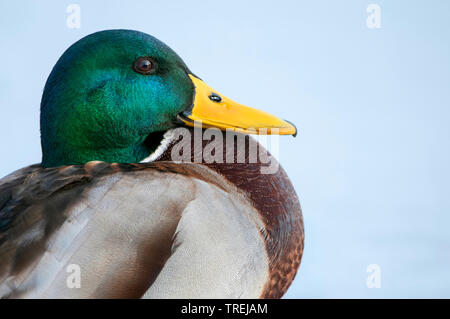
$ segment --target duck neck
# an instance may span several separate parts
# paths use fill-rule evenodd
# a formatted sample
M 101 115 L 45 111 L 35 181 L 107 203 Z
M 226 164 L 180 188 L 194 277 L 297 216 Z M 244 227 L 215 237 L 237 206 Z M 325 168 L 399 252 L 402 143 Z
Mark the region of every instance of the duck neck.
M 141 144 L 141 145 L 132 146 L 125 148 L 109 148 L 93 150 L 91 149 L 76 149 L 64 148 L 63 150 L 48 152 L 44 153 L 41 165 L 44 167 L 53 167 L 69 165 L 85 164 L 85 163 L 96 160 L 112 163 L 135 163 L 149 155 L 151 151 L 147 149 L 146 145 Z
M 80 165 L 92 161 L 102 161 L 112 163 L 139 163 L 153 153 L 161 142 L 164 132 L 157 132 L 149 135 L 142 141 L 133 145 L 121 147 L 90 148 L 88 147 L 78 147 L 69 143 L 59 143 L 55 142 L 53 145 L 43 148 L 43 157 L 41 165 L 44 167 L 55 167 L 69 165 Z

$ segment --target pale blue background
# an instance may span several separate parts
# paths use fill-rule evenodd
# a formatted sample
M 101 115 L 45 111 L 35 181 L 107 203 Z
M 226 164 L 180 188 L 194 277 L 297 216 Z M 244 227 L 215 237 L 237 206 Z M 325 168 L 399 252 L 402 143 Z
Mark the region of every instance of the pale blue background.
M 280 159 L 291 178 L 301 199 L 306 227 L 306 248 L 299 274 L 286 296 L 292 298 L 333 297 L 450 297 L 450 175 L 449 128 L 450 108 L 450 1 L 372 1 L 381 5 L 382 29 L 367 29 L 366 24 L 366 8 L 371 1 L 280 1 L 189 1 L 73 1 L 81 5 L 81 29 L 66 28 L 66 8 L 70 1 L 5 1 L 0 4 L 0 176 L 40 160 L 39 125 L 39 103 L 46 78 L 57 59 L 70 44 L 91 32 L 111 28 L 127 28 L 140 30 L 158 37 L 180 54 L 193 71 L 221 92 L 243 103 L 264 109 L 296 123 L 300 131 L 297 138 L 282 138 Z M 366 288 L 366 266 L 377 263 L 381 268 L 381 289 Z

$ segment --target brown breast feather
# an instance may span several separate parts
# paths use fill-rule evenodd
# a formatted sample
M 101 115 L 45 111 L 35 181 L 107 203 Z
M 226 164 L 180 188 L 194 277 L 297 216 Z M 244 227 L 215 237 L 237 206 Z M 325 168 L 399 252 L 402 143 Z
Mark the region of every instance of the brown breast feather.
M 245 161 L 237 164 L 240 148 L 233 142 L 234 147 L 227 147 L 225 152 L 234 152 L 234 163 L 202 163 L 218 173 L 245 193 L 252 202 L 254 207 L 258 210 L 266 227 L 262 231 L 269 260 L 269 279 L 264 288 L 261 298 L 281 298 L 292 282 L 300 265 L 304 244 L 304 228 L 300 204 L 296 193 L 290 180 L 281 166 L 275 174 L 261 174 L 260 170 L 263 165 L 260 160 L 259 155 L 256 163 L 249 163 L 249 136 L 245 136 Z M 167 149 L 156 161 L 170 161 L 172 148 L 181 138 L 172 142 Z M 191 128 L 191 161 L 194 162 L 194 158 L 203 158 L 195 155 L 201 151 L 199 147 L 195 148 L 193 131 Z M 207 144 L 211 141 L 202 141 L 202 150 Z
M 264 288 L 260 298 L 281 298 L 295 277 L 302 256 L 304 241 L 304 229 L 300 204 L 292 184 L 281 166 L 275 174 L 261 174 L 260 169 L 263 164 L 259 160 L 255 163 L 250 163 L 248 151 L 249 137 L 245 136 L 245 163 L 202 163 L 218 173 L 246 194 L 260 214 L 265 226 L 261 232 L 264 239 L 269 260 L 269 279 Z M 183 165 L 160 161 L 171 161 L 171 148 L 176 142 L 175 140 L 164 153 L 158 158 L 156 163 L 136 164 L 110 164 L 102 162 L 91 162 L 83 166 L 70 166 L 58 168 L 44 169 L 37 164 L 15 173 L 11 180 L 3 179 L 4 184 L 0 188 L 0 209 L 2 213 L 0 217 L 0 244 L 8 239 L 8 229 L 33 198 L 40 200 L 45 199 L 55 193 L 93 180 L 97 177 L 114 173 L 120 170 L 130 170 L 153 169 L 168 172 L 190 175 L 197 174 L 195 170 L 188 169 Z M 27 189 L 23 196 L 18 195 L 27 184 L 26 180 L 35 174 L 43 175 L 38 179 L 40 182 L 34 193 L 32 184 Z M 234 148 L 227 148 L 228 152 L 233 151 L 235 162 L 239 155 L 236 144 Z M 204 148 L 210 141 L 203 141 Z M 199 173 L 195 178 L 204 179 Z M 196 150 L 192 140 L 192 150 Z M 11 191 L 15 192 L 13 201 Z M 192 161 L 196 155 L 192 152 Z M 208 177 L 207 182 L 213 182 Z

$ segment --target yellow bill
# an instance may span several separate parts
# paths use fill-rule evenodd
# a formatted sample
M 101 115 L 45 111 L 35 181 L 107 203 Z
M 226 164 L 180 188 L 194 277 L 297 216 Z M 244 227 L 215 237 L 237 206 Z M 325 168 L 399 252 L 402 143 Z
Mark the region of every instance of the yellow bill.
M 224 130 L 229 129 L 243 133 L 250 134 L 265 134 L 296 135 L 297 131 L 294 125 L 263 111 L 252 108 L 238 103 L 222 95 L 207 85 L 201 80 L 190 74 L 189 75 L 195 87 L 195 95 L 193 105 L 191 109 L 179 114 L 178 118 L 186 125 L 192 127 L 197 126 L 200 122 L 203 128 L 214 127 Z

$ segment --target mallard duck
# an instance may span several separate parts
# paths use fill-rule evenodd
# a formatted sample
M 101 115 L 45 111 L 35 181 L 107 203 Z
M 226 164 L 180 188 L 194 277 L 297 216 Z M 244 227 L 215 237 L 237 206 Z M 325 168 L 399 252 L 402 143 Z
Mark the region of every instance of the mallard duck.
M 301 208 L 291 182 L 281 167 L 273 173 L 263 174 L 260 169 L 265 165 L 260 159 L 252 162 L 249 147 L 253 140 L 247 133 L 296 135 L 295 125 L 269 114 L 234 102 L 213 89 L 191 72 L 179 56 L 161 41 L 142 32 L 127 30 L 107 30 L 88 35 L 68 48 L 55 65 L 46 83 L 41 103 L 41 128 L 42 162 L 16 171 L 0 180 L 0 295 L 4 298 L 280 298 L 292 282 L 301 261 L 304 238 Z M 225 151 L 234 161 L 208 161 L 198 155 L 209 146 L 207 138 L 196 146 L 194 136 L 200 127 L 200 132 L 231 131 L 246 142 L 243 151 L 237 144 Z M 193 145 L 191 154 L 178 152 L 180 145 Z M 181 160 L 173 160 L 174 152 L 186 156 Z M 75 285 L 69 283 L 73 275 L 79 276 Z M 177 133 L 183 126 L 188 134 Z

